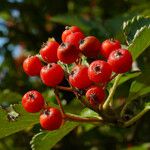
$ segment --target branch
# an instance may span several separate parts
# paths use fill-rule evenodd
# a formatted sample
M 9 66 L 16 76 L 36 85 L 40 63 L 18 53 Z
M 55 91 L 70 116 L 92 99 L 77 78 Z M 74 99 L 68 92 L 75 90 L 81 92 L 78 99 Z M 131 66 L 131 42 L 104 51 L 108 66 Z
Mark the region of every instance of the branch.
M 87 118 L 81 117 L 77 115 L 73 115 L 73 114 L 68 113 L 66 114 L 65 115 L 67 120 L 78 122 L 103 122 L 102 118 Z
M 60 100 L 58 91 L 55 89 L 54 91 L 56 98 L 58 104 L 62 113 L 63 118 L 67 120 L 78 122 L 101 122 L 102 120 L 102 118 L 86 118 L 78 116 L 73 114 L 65 113 L 64 109 L 63 108 L 62 104 Z
M 110 91 L 109 95 L 106 100 L 104 104 L 103 103 L 103 108 L 105 111 L 111 102 L 112 102 L 114 94 L 115 94 L 115 89 L 116 91 L 117 86 L 122 75 L 123 74 L 121 74 L 117 75 L 117 76 L 113 85 L 113 86 Z
M 79 95 L 77 91 L 74 91 L 74 93 L 75 95 L 82 104 L 87 107 L 98 113 L 100 113 L 98 108 L 92 106 L 80 95 Z
M 150 108 L 149 107 L 145 107 L 141 112 L 128 121 L 124 123 L 124 127 L 127 127 L 131 125 L 141 118 L 144 114 L 150 110 Z
M 58 86 L 56 86 L 56 88 L 62 90 L 70 92 L 73 92 L 73 89 L 70 87 Z
M 129 103 L 127 102 L 123 107 L 121 111 L 120 115 L 122 118 L 126 110 Z
M 54 90 L 55 96 L 58 104 L 62 113 L 63 117 L 65 116 L 65 112 L 62 105 L 61 101 L 59 97 L 59 93 L 56 91 L 58 90 Z

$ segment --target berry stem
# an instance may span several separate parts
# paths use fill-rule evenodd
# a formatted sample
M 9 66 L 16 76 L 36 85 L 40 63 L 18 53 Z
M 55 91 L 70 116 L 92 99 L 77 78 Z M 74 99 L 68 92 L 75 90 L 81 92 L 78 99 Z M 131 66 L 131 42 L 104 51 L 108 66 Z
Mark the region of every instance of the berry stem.
M 40 54 L 35 55 L 41 60 L 39 61 L 43 61 L 42 62 L 47 64 L 46 60 L 45 62 L 44 60 Z
M 109 80 L 109 82 L 115 78 L 118 74 L 117 73 L 113 75 Z
M 82 106 L 85 106 L 89 108 L 98 113 L 99 113 L 99 109 L 95 107 L 92 107 L 81 95 L 77 95 L 79 94 L 75 91 L 74 92 L 75 96 L 77 97 L 79 101 L 84 105 Z
M 50 37 L 49 39 L 48 37 L 48 42 L 51 42 L 56 41 L 54 37 Z
M 131 125 L 141 118 L 144 114 L 150 110 L 150 107 L 145 107 L 143 110 L 131 119 L 128 121 L 124 123 L 124 127 L 127 127 Z
M 55 96 L 58 104 L 62 113 L 63 118 L 65 116 L 65 112 L 62 105 L 61 101 L 59 97 L 59 94 L 57 90 L 54 90 Z
M 118 74 L 120 75 L 117 75 L 114 83 L 112 89 L 111 87 L 110 92 L 104 104 L 103 103 L 103 108 L 105 111 L 111 102 L 112 102 L 114 94 L 115 94 L 115 89 L 116 91 L 117 86 L 122 75 L 123 74 Z
M 56 86 L 56 88 L 62 90 L 70 92 L 73 92 L 73 89 L 70 87 L 58 86 Z
M 63 108 L 62 104 L 60 100 L 58 91 L 55 89 L 54 91 L 56 99 L 61 111 L 63 118 L 67 120 L 78 122 L 99 122 L 103 120 L 100 118 L 86 118 L 78 116 L 73 114 L 65 113 L 64 109 Z
M 122 118 L 126 110 L 129 103 L 126 103 L 123 107 L 121 111 L 120 115 Z
M 67 120 L 78 122 L 102 122 L 103 121 L 102 118 L 88 118 L 80 117 L 80 116 L 68 113 L 66 114 L 65 115 Z
M 129 46 L 129 42 L 128 42 L 126 34 L 124 32 L 125 41 L 128 46 Z

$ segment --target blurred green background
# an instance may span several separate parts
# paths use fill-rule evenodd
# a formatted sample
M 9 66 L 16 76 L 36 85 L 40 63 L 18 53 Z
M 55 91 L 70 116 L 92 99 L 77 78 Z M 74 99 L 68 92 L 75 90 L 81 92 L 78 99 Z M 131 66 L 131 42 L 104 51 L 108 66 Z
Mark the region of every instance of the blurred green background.
M 85 35 L 95 35 L 102 42 L 104 39 L 113 37 L 119 39 L 125 45 L 124 36 L 122 30 L 122 23 L 127 20 L 137 15 L 150 16 L 150 0 L 107 0 L 0 0 L 0 104 L 2 107 L 6 107 L 12 104 L 20 102 L 23 94 L 29 90 L 36 89 L 45 94 L 49 101 L 55 101 L 54 95 L 48 91 L 46 87 L 42 85 L 40 79 L 37 77 L 29 77 L 23 73 L 22 66 L 23 60 L 30 54 L 34 54 L 38 53 L 43 43 L 46 42 L 49 37 L 54 37 L 61 44 L 61 35 L 66 25 L 77 25 L 84 31 Z M 59 143 L 55 145 L 54 150 L 85 150 L 83 149 L 92 150 L 110 150 L 130 149 L 141 150 L 150 149 L 150 113 L 147 113 L 137 124 L 129 128 L 125 129 L 118 128 L 105 125 L 96 127 L 89 125 L 84 125 L 78 127 L 66 136 Z M 39 131 L 40 127 L 37 125 L 26 130 L 12 135 L 2 139 L 0 139 L 0 150 L 30 150 L 30 141 L 33 135 Z M 149 60 L 150 54 L 147 49 L 138 60 L 140 69 L 144 66 L 143 61 L 144 63 L 143 57 Z M 70 103 L 73 98 L 73 95 L 69 95 L 65 92 L 61 94 L 64 102 Z M 136 101 L 134 105 L 139 105 Z M 74 109 L 74 105 L 69 109 Z

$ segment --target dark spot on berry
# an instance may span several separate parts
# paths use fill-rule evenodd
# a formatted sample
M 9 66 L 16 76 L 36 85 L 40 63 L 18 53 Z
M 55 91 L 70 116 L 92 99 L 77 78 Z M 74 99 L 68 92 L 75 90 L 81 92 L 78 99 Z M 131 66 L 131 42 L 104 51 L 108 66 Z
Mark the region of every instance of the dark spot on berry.
M 95 72 L 97 73 L 101 73 L 101 66 L 96 66 L 94 69 Z
M 77 70 L 75 69 L 72 71 L 71 71 L 70 75 L 73 77 L 77 72 Z
M 81 40 L 80 39 L 79 44 L 83 44 L 85 40 Z
M 43 112 L 43 114 L 48 115 L 50 115 L 50 111 L 47 109 L 46 108 Z
M 61 45 L 60 46 L 64 48 L 66 47 L 66 44 L 65 43 L 61 43 Z
M 29 98 L 32 99 L 36 98 L 35 97 L 33 93 L 31 93 L 30 95 L 29 93 Z
M 122 53 L 118 51 L 114 54 L 115 58 L 120 58 L 122 55 Z
M 50 63 L 47 65 L 48 69 L 52 67 L 53 65 Z

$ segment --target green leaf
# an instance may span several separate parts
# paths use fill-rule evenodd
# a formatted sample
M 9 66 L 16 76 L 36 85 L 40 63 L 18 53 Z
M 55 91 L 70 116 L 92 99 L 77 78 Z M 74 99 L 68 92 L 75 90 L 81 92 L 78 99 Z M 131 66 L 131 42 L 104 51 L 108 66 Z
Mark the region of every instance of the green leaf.
M 82 31 L 89 31 L 91 29 L 90 24 L 90 22 L 84 20 L 82 17 L 74 15 L 70 16 L 72 15 L 56 15 L 58 16 L 53 16 L 50 20 L 50 21 L 63 24 L 66 25 L 77 25 L 78 26 L 82 29 L 84 30 Z
M 81 123 L 73 122 L 66 122 L 64 126 L 63 126 L 59 129 L 55 131 L 49 132 L 43 131 L 34 136 L 31 142 L 31 144 L 32 150 L 48 150 L 50 149 L 59 141 L 66 135 L 71 131 L 77 126 Z M 99 117 L 99 115 L 95 112 L 87 108 L 86 108 L 82 110 L 81 115 L 81 116 L 86 117 Z M 93 129 L 93 126 L 92 127 Z
M 140 71 L 135 71 L 137 72 L 131 72 L 123 75 L 119 81 L 118 86 L 122 84 L 131 79 L 138 77 L 141 73 Z M 114 80 L 111 82 L 114 83 Z
M 93 21 L 89 20 L 86 20 L 80 16 L 75 15 L 71 15 L 65 14 L 66 15 L 61 15 L 53 16 L 50 20 L 50 21 L 63 24 L 64 25 L 75 25 L 81 28 L 85 33 L 89 33 L 89 35 L 91 31 L 92 33 L 90 34 L 96 34 L 97 36 L 101 36 L 105 37 L 106 35 L 107 34 L 108 34 L 106 29 L 103 25 L 103 23 L 101 19 L 99 18 L 94 18 Z
M 136 146 L 134 146 L 128 149 L 129 150 L 148 150 L 150 147 L 150 143 L 144 143 L 144 144 Z
M 123 30 L 125 35 L 128 42 L 129 43 L 131 43 L 134 38 L 134 36 L 139 29 L 144 26 L 149 26 L 150 24 L 150 17 L 138 16 L 137 16 L 133 18 L 132 19 L 127 21 L 123 23 Z
M 137 98 L 141 96 L 143 96 L 150 93 L 150 75 L 149 77 L 150 72 L 148 68 L 146 68 L 142 74 L 134 81 L 133 81 L 131 85 L 130 92 L 128 99 L 128 101 L 130 101 Z
M 21 100 L 21 95 L 15 92 L 10 91 L 9 89 L 6 89 L 1 92 L 0 93 L 0 104 L 5 104 L 6 103 L 11 104 L 17 102 Z
M 32 139 L 31 144 L 32 150 L 49 150 L 59 141 L 66 135 L 71 131 L 77 126 L 79 125 L 79 123 L 71 122 L 66 122 L 65 125 L 64 125 L 59 129 L 55 131 L 49 131 L 51 132 L 43 131 L 35 135 Z
M 6 136 L 10 135 L 14 133 L 22 130 L 27 128 L 28 127 L 33 126 L 35 124 L 39 123 L 39 114 L 32 114 L 27 112 L 22 108 L 21 104 L 17 104 L 13 106 L 14 110 L 11 109 L 7 110 L 7 111 L 1 108 L 0 109 L 0 138 L 2 138 Z M 8 118 L 12 117 L 11 118 L 11 119 Z
M 86 117 L 99 117 L 99 114 L 92 110 L 88 108 L 86 108 L 82 110 L 81 115 L 81 116 Z
M 133 42 L 130 44 L 128 48 L 131 52 L 134 60 L 138 57 L 139 57 L 139 56 L 144 50 L 150 46 L 150 37 L 149 39 L 150 35 L 150 25 L 149 27 L 145 26 L 141 28 L 142 29 L 137 30 L 136 34 L 135 34 Z

